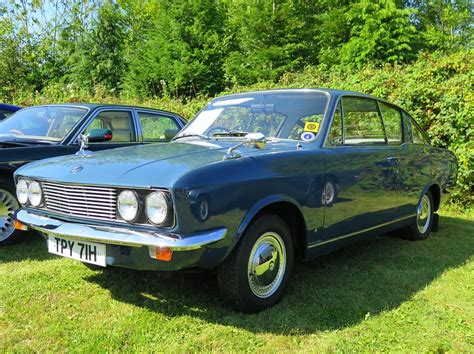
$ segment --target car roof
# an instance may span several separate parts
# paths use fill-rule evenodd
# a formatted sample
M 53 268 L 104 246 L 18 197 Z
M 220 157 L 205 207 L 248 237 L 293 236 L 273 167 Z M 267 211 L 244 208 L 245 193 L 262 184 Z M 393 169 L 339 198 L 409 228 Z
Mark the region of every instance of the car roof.
M 112 104 L 92 103 L 62 103 L 60 104 L 46 104 L 42 105 L 32 106 L 30 107 L 67 107 L 86 108 L 90 110 L 94 110 L 98 108 L 110 108 L 112 107 L 125 108 L 140 109 L 157 111 L 170 113 L 172 114 L 179 115 L 173 112 L 155 108 L 138 106 L 130 105 Z
M 22 107 L 17 106 L 8 104 L 4 104 L 0 103 L 0 109 L 4 109 L 9 110 L 13 112 L 21 109 Z
M 241 92 L 242 93 L 229 94 L 214 98 L 211 102 L 217 101 L 224 98 L 237 97 L 242 95 L 255 94 L 269 93 L 286 92 L 291 92 L 295 93 L 302 92 L 318 92 L 322 93 L 327 94 L 336 100 L 341 96 L 354 96 L 368 98 L 377 100 L 388 104 L 394 106 L 398 108 L 406 113 L 404 109 L 398 105 L 385 99 L 367 94 L 359 92 L 347 90 L 343 90 L 323 88 L 279 88 L 277 89 L 260 90 Z
M 343 95 L 350 95 L 363 97 L 381 100 L 380 98 L 363 93 L 354 91 L 333 89 L 323 88 L 277 88 L 279 89 L 259 90 L 242 92 L 240 93 L 230 94 L 218 97 L 213 100 L 218 100 L 224 97 L 236 96 L 252 94 L 272 93 L 285 92 L 295 92 L 293 93 L 302 92 L 320 92 L 328 94 L 333 97 L 336 98 Z

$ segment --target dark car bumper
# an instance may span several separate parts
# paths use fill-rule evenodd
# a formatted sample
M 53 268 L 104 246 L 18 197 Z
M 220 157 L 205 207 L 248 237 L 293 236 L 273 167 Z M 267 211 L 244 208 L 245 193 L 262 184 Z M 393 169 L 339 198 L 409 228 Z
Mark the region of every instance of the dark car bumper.
M 167 270 L 175 270 L 202 265 L 202 256 L 208 248 L 225 239 L 227 232 L 227 228 L 222 228 L 198 232 L 184 237 L 173 233 L 138 231 L 123 227 L 117 227 L 90 225 L 79 223 L 66 222 L 56 219 L 36 214 L 26 210 L 20 210 L 15 213 L 14 218 L 24 225 L 40 232 L 47 236 L 63 238 L 69 240 L 92 242 L 106 245 L 106 261 L 107 265 L 138 269 Z M 156 248 L 167 248 L 174 252 L 171 261 L 161 261 L 153 258 Z

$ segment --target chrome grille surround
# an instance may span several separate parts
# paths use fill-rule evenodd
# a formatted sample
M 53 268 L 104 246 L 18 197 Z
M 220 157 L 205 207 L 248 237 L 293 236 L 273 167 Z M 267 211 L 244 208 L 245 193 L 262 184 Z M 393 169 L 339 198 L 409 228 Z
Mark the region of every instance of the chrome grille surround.
M 116 220 L 117 192 L 115 188 L 91 186 L 72 185 L 41 181 L 44 197 L 44 209 L 60 214 L 94 219 L 107 220 Z

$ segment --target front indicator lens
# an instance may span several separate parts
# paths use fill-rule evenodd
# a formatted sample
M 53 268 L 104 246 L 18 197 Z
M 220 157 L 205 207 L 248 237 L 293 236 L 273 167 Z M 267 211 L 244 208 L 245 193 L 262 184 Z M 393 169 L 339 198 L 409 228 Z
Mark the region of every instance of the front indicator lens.
M 139 202 L 137 194 L 134 192 L 129 190 L 125 190 L 120 193 L 118 197 L 118 211 L 120 215 L 125 221 L 129 222 L 133 222 L 137 217 L 139 209 Z
M 25 179 L 20 179 L 17 184 L 16 189 L 17 196 L 19 203 L 24 205 L 25 204 L 28 202 L 28 185 Z
M 172 260 L 173 256 L 173 250 L 167 247 L 156 247 L 150 246 L 149 249 L 149 254 L 151 258 L 162 261 L 169 262 Z
M 28 199 L 32 206 L 37 207 L 41 205 L 43 199 L 43 195 L 42 190 L 40 183 L 35 181 L 31 181 L 29 184 L 28 189 Z
M 158 225 L 162 224 L 166 221 L 170 207 L 169 204 L 169 199 L 167 195 L 163 192 L 157 191 L 158 192 L 153 192 L 149 194 L 146 198 L 146 214 L 149 220 L 154 224 Z

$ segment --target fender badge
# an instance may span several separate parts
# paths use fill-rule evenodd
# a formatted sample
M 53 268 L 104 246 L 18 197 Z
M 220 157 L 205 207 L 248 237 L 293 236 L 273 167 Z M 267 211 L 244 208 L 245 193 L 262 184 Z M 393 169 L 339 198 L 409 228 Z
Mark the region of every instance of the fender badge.
M 69 171 L 74 174 L 75 174 L 81 171 L 82 169 L 83 171 L 83 166 L 82 166 L 78 165 L 80 166 L 75 166 Z

